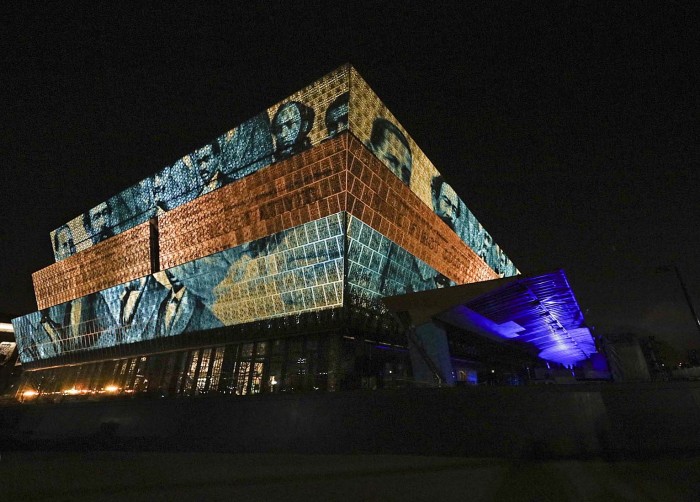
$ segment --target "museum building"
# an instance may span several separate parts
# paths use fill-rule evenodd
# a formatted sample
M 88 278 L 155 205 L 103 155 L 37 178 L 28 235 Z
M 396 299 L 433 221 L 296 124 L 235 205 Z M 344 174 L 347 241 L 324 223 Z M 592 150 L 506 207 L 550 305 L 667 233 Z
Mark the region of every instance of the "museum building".
M 53 231 L 50 236 L 57 262 L 32 274 L 38 311 L 12 320 L 24 372 L 19 394 L 54 395 L 93 393 L 183 395 L 308 391 L 477 382 L 486 367 L 513 375 L 520 369 L 546 361 L 572 365 L 589 359 L 596 349 L 563 271 L 525 278 L 353 67 L 345 65 Z

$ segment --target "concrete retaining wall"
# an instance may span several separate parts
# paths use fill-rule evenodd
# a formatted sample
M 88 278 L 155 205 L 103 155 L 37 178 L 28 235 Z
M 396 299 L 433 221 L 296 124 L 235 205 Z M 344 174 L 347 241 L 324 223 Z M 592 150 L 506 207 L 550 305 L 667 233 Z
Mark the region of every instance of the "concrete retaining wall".
M 347 453 L 403 453 L 441 455 L 517 457 L 529 456 L 556 457 L 662 454 L 666 452 L 700 452 L 700 382 L 666 384 L 535 386 L 514 388 L 488 387 L 251 396 L 241 398 L 139 399 L 0 407 L 0 447 L 7 449 L 37 448 L 42 449 L 85 448 L 209 450 L 246 452 Z

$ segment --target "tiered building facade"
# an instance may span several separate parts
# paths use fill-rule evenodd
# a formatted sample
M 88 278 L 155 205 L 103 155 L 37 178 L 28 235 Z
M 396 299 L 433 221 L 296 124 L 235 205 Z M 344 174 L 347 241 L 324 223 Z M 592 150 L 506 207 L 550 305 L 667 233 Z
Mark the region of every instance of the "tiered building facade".
M 517 269 L 385 106 L 352 67 L 344 66 L 53 231 L 50 236 L 57 262 L 33 274 L 38 311 L 13 320 L 25 372 L 22 388 L 45 394 L 75 392 L 154 393 L 176 395 L 215 393 L 239 394 L 384 386 L 412 378 L 404 330 L 381 302 L 383 297 L 517 275 Z

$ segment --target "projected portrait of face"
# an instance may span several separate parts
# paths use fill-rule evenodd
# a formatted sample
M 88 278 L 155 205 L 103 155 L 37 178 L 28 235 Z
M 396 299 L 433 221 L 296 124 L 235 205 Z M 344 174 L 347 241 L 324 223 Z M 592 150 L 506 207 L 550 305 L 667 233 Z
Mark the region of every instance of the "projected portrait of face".
M 384 164 L 388 166 L 393 173 L 407 185 L 410 185 L 411 172 L 412 168 L 412 154 L 407 139 L 399 129 L 391 122 L 383 118 L 376 118 L 373 125 L 368 147 Z
M 182 159 L 174 164 L 163 169 L 154 175 L 152 188 L 153 192 L 153 197 L 156 208 L 160 211 L 168 211 L 185 203 L 190 201 L 198 195 L 197 189 L 193 189 L 196 183 L 195 179 L 199 176 L 194 172 L 194 169 L 187 166 Z
M 200 195 L 210 192 L 222 186 L 230 181 L 221 171 L 220 152 L 218 141 L 213 142 L 199 149 L 192 154 L 192 158 L 203 186 Z
M 290 101 L 280 106 L 273 118 L 271 125 L 271 131 L 275 141 L 275 150 L 274 154 L 275 160 L 279 160 L 300 152 L 310 147 L 310 141 L 308 135 L 312 128 L 315 115 L 313 109 L 297 101 Z
M 56 257 L 59 260 L 65 259 L 69 256 L 74 255 L 76 251 L 72 232 L 68 226 L 69 225 L 64 225 L 55 231 L 54 236 L 54 249 Z
M 442 176 L 437 176 L 432 179 L 431 188 L 433 209 L 436 215 L 440 217 L 454 232 L 456 230 L 457 222 L 460 217 L 460 210 L 459 199 L 456 193 L 451 186 L 444 182 Z
M 174 336 L 187 332 L 193 332 L 216 328 L 222 325 L 206 304 L 203 297 L 195 293 L 193 289 L 186 287 L 183 280 L 178 277 L 180 273 L 185 272 L 187 268 L 179 267 L 174 270 L 167 270 L 156 273 L 153 277 L 161 287 L 165 295 L 159 296 L 160 304 L 155 331 L 155 337 Z
M 332 138 L 336 136 L 342 131 L 347 130 L 348 124 L 349 98 L 349 93 L 345 92 L 336 98 L 327 108 L 325 118 L 325 123 L 327 130 L 328 138 Z
M 93 244 L 95 244 L 112 236 L 113 232 L 110 226 L 110 220 L 111 212 L 109 206 L 103 202 L 83 215 L 83 225 L 86 231 L 91 237 Z
M 176 335 L 187 332 L 198 331 L 220 327 L 221 323 L 210 310 L 207 299 L 199 293 L 209 285 L 197 280 L 199 274 L 207 274 L 202 268 L 188 264 L 162 271 L 114 288 L 113 294 L 116 298 L 118 307 L 117 321 L 121 326 L 123 341 L 131 342 Z M 205 291 L 210 296 L 214 294 L 210 291 Z

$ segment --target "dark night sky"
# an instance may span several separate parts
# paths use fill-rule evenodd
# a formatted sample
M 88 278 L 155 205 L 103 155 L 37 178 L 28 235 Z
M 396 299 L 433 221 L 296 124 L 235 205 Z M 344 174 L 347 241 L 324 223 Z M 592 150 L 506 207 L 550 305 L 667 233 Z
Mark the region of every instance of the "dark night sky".
M 53 263 L 49 231 L 175 160 L 347 61 L 352 62 L 524 274 L 564 267 L 590 323 L 601 333 L 622 331 L 657 335 L 682 350 L 700 346 L 700 339 L 674 274 L 654 272 L 659 265 L 679 264 L 695 303 L 700 309 L 700 203 L 695 191 L 698 184 L 698 82 L 692 48 L 696 43 L 698 16 L 693 4 L 636 3 L 632 6 L 559 1 L 546 5 L 480 2 L 439 3 L 353 2 L 304 2 L 304 10 L 289 8 L 290 2 L 242 8 L 255 3 L 211 2 L 195 7 L 153 2 L 129 9 L 98 2 L 43 4 L 34 2 L 4 9 L 1 36 L 3 122 L 0 142 L 6 162 L 0 173 L 1 199 L 0 312 L 17 315 L 36 310 L 30 273 Z

